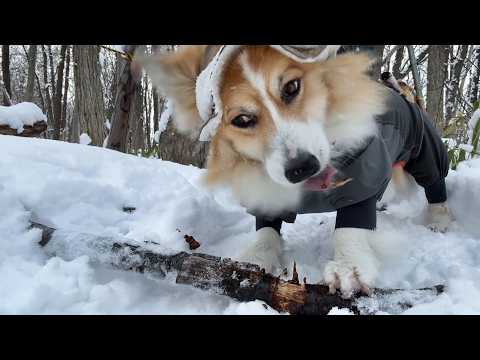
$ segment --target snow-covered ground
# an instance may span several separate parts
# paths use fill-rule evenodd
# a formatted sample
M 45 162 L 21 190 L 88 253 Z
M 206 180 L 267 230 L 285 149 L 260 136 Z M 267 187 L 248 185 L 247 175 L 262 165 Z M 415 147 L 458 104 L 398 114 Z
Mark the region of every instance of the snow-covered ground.
M 200 250 L 204 253 L 235 258 L 254 238 L 254 220 L 224 192 L 213 195 L 202 186 L 202 170 L 161 161 L 125 155 L 100 148 L 51 141 L 0 136 L 0 314 L 277 314 L 259 302 L 240 304 L 225 297 L 174 283 L 173 279 L 159 280 L 146 275 L 123 272 L 93 262 L 85 255 L 69 261 L 56 257 L 48 257 L 38 245 L 40 231 L 27 229 L 32 213 L 54 224 L 57 228 L 92 234 L 123 236 L 140 241 L 153 241 L 160 244 L 164 252 L 187 251 L 187 245 L 176 229 L 193 236 L 203 244 Z M 448 285 L 446 293 L 408 310 L 405 314 L 480 314 L 480 159 L 463 164 L 447 178 L 452 210 L 457 220 L 448 234 L 434 234 L 422 226 L 422 212 L 426 203 L 420 191 L 407 200 L 392 205 L 379 217 L 379 231 L 383 232 L 386 241 L 392 241 L 396 246 L 387 246 L 384 256 L 386 264 L 377 286 L 412 289 L 440 284 Z M 296 223 L 284 227 L 288 258 L 297 262 L 301 278 L 306 276 L 310 282 L 320 281 L 324 266 L 333 254 L 331 238 L 334 224 L 334 214 L 301 215 Z M 125 206 L 136 207 L 137 211 L 131 214 L 122 211 Z M 343 309 L 333 309 L 332 314 L 349 314 Z

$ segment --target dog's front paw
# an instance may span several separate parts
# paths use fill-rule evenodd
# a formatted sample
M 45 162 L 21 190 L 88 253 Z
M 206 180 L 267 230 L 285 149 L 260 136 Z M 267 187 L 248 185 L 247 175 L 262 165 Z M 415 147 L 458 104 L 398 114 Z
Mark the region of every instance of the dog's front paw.
M 343 297 L 348 298 L 352 297 L 355 293 L 360 292 L 366 294 L 370 294 L 375 280 L 378 275 L 379 270 L 379 262 L 370 246 L 368 239 L 373 235 L 372 231 L 362 229 L 345 228 L 341 229 L 337 229 L 335 233 L 335 260 L 328 263 L 324 272 L 324 279 L 333 295 L 339 289 Z
M 371 292 L 371 287 L 376 276 L 376 273 L 368 270 L 367 271 L 363 271 L 351 264 L 334 261 L 330 261 L 326 266 L 324 274 L 325 281 L 329 288 L 331 294 L 335 294 L 339 290 L 344 298 L 351 298 L 356 293 L 360 292 L 369 295 Z
M 246 262 L 258 265 L 264 269 L 268 273 L 273 273 L 276 271 L 280 271 L 283 267 L 283 238 L 272 228 L 264 228 L 256 232 L 256 241 L 239 256 L 238 260 L 242 262 Z

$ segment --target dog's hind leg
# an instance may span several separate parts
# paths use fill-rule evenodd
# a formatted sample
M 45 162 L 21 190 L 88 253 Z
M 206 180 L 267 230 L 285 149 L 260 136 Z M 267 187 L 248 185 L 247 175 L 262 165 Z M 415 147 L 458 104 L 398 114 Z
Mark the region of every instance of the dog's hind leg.
M 427 216 L 428 216 L 427 222 L 427 226 L 433 231 L 438 232 L 446 232 L 450 225 L 452 220 L 451 215 L 449 209 L 447 205 L 447 195 L 445 179 L 442 178 L 440 181 L 438 181 L 432 185 L 425 188 L 425 192 L 427 199 L 429 203 Z

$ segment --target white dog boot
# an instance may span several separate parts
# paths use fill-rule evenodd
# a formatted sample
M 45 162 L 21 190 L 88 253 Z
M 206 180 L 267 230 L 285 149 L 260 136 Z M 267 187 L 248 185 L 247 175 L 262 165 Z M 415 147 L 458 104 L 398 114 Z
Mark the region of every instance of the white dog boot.
M 246 262 L 258 265 L 263 268 L 264 268 L 267 273 L 272 273 L 282 271 L 283 259 L 284 241 L 277 231 L 269 227 L 259 229 L 256 234 L 256 241 L 239 256 L 238 260 L 242 262 Z
M 434 232 L 438 232 L 445 233 L 448 229 L 452 221 L 452 219 L 447 203 L 441 203 L 439 204 L 429 204 L 427 212 L 427 227 Z
M 335 250 L 334 261 L 329 262 L 326 266 L 324 273 L 324 278 L 326 283 L 329 287 L 332 294 L 339 290 L 345 298 L 349 298 L 357 292 L 370 293 L 379 272 L 380 264 L 369 242 L 371 237 L 375 236 L 375 232 L 370 230 L 351 228 L 341 228 L 336 230 L 334 236 Z

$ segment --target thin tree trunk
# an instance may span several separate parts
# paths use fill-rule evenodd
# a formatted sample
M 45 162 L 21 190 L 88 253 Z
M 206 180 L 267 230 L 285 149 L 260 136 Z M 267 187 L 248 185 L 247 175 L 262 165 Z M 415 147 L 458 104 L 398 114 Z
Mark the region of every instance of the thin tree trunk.
M 27 84 L 25 97 L 25 101 L 32 102 L 34 97 L 34 92 L 36 72 L 37 49 L 37 45 L 30 45 L 29 47 L 27 60 L 28 62 L 28 67 Z
M 60 56 L 60 60 L 57 67 L 57 77 L 54 96 L 53 102 L 54 124 L 53 140 L 60 140 L 61 127 L 62 123 L 62 92 L 64 76 L 65 58 L 66 50 L 68 45 L 61 45 Z
M 48 52 L 49 61 L 50 69 L 50 81 L 52 88 L 52 102 L 56 92 L 55 76 L 54 69 L 54 61 L 53 57 L 52 46 L 50 45 L 47 46 Z
M 393 63 L 392 72 L 393 76 L 397 79 L 399 79 L 401 75 L 401 67 L 403 62 L 405 51 L 405 47 L 406 46 L 402 45 L 397 49 L 395 56 L 394 65 Z
M 75 89 L 75 115 L 82 132 L 87 133 L 92 140 L 91 145 L 98 146 L 103 146 L 105 116 L 102 86 L 101 79 L 101 69 L 99 61 L 99 47 L 92 45 L 74 45 L 73 50 Z
M 480 71 L 480 45 L 477 47 L 475 51 L 473 62 L 473 74 L 471 82 L 470 99 L 470 101 L 473 105 L 479 98 L 479 93 Z
M 427 80 L 427 112 L 432 115 L 436 125 L 439 130 L 443 130 L 445 125 L 444 108 L 444 87 L 447 76 L 447 66 L 449 50 L 448 45 L 429 45 Z
M 64 83 L 63 102 L 61 118 L 61 128 L 64 129 L 66 128 L 67 120 L 67 116 L 68 94 L 69 85 L 70 71 L 70 62 L 71 46 L 67 44 L 66 55 L 66 61 L 65 59 L 66 64 L 65 77 Z
M 10 51 L 9 45 L 2 45 L 2 71 L 3 87 L 6 93 L 3 96 L 3 104 L 10 107 L 12 94 L 11 90 L 10 67 Z
M 144 101 L 144 107 L 145 129 L 145 146 L 147 150 L 150 150 L 151 144 L 150 140 L 151 138 L 151 95 L 149 91 L 148 85 L 148 79 L 146 75 L 144 78 L 144 87 L 143 85 L 144 93 L 143 97 Z
M 451 67 L 451 78 L 449 82 L 449 88 L 446 105 L 446 119 L 447 123 L 455 116 L 458 108 L 458 100 L 461 74 L 468 52 L 469 45 L 460 45 L 459 49 L 453 59 Z
M 130 122 L 129 126 L 131 130 L 130 149 L 132 153 L 137 154 L 144 150 L 145 141 L 144 140 L 144 126 L 143 105 L 143 85 L 140 81 L 137 86 L 137 90 L 135 94 L 134 105 L 133 111 L 131 111 Z
M 126 59 L 121 59 L 120 62 L 122 69 L 118 80 L 115 107 L 112 117 L 110 133 L 108 139 L 107 148 L 126 153 L 127 151 L 127 146 L 129 130 L 129 122 L 137 88 L 137 80 L 132 73 L 131 64 Z M 126 50 L 126 53 L 133 55 L 137 46 L 138 45 L 129 45 Z
M 42 112 L 45 113 L 46 111 L 45 102 L 44 97 L 42 92 L 41 87 L 40 81 L 37 73 L 35 71 L 35 77 L 38 90 L 38 92 L 42 108 Z
M 43 77 L 44 83 L 45 99 L 47 112 L 47 116 L 49 128 L 53 128 L 54 124 L 53 123 L 54 119 L 53 115 L 52 102 L 51 98 L 50 91 L 51 84 L 49 84 L 48 77 L 48 59 L 44 44 L 43 46 L 42 44 L 43 64 Z
M 412 45 L 407 45 L 407 50 L 409 54 L 410 61 L 413 77 L 414 79 L 416 96 L 418 105 L 422 108 L 425 109 L 425 105 L 423 93 L 422 88 L 420 82 L 420 75 L 416 57 L 415 56 L 414 49 Z
M 159 129 L 159 119 L 160 121 L 159 114 L 159 99 L 158 92 L 156 88 L 153 88 L 152 92 L 153 102 L 153 119 L 154 131 L 154 135 Z

